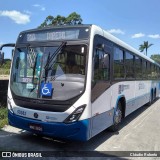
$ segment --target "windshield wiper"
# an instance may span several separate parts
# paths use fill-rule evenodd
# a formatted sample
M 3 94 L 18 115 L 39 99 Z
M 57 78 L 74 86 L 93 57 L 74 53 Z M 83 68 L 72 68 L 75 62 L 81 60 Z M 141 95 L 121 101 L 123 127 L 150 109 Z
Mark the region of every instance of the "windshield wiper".
M 52 61 L 63 48 L 66 44 L 68 42 L 62 42 L 62 43 L 56 50 L 50 58 L 50 59 L 46 64 L 44 68 L 44 69 L 48 68 L 49 65 Z
M 48 74 L 48 69 L 49 71 L 48 67 L 49 65 L 46 67 L 47 66 L 44 67 L 45 71 L 45 81 L 46 83 L 46 79 Z M 46 65 L 49 64 L 50 54 L 50 53 L 49 51 L 49 56 L 48 54 Z
M 33 76 L 32 74 L 33 80 L 33 85 L 34 83 L 34 79 L 35 71 L 37 63 L 37 60 L 38 54 L 36 54 L 35 60 L 33 68 Z
M 62 42 L 62 43 L 55 51 L 52 55 L 51 58 L 49 53 L 48 57 L 45 67 L 44 66 L 45 72 L 45 83 L 46 81 L 46 77 L 47 79 L 48 72 L 51 68 L 53 66 L 54 62 L 51 61 L 54 61 L 53 60 L 64 47 L 66 46 L 67 42 Z M 53 63 L 50 67 L 51 62 Z

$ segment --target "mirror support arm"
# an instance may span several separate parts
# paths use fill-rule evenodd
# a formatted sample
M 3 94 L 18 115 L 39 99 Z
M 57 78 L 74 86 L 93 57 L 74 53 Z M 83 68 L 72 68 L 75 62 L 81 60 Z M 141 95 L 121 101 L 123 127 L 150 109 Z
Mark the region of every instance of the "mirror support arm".
M 15 43 L 10 43 L 6 44 L 2 44 L 0 47 L 0 49 L 1 51 L 3 47 L 15 47 Z
M 7 44 L 2 44 L 0 47 L 0 65 L 2 65 L 4 60 L 4 52 L 2 52 L 3 47 L 15 47 L 15 43 L 9 43 Z

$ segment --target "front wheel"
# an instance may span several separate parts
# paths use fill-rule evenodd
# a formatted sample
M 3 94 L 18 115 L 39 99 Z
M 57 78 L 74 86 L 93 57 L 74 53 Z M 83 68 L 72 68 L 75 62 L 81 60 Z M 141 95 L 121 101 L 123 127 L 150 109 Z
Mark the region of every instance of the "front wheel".
M 117 107 L 114 113 L 113 122 L 113 124 L 110 128 L 109 126 L 109 130 L 113 132 L 118 131 L 119 127 L 119 124 L 122 120 L 122 106 L 120 100 L 117 105 Z

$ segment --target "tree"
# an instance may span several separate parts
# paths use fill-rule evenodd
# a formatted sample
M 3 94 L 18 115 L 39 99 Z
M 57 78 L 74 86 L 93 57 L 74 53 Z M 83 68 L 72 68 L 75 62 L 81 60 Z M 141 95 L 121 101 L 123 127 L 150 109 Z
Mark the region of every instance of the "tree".
M 152 54 L 150 58 L 154 60 L 155 61 L 160 64 L 160 54 L 154 54 L 153 56 Z
M 9 59 L 4 59 L 4 62 L 2 66 L 0 66 L 0 75 L 9 75 L 11 63 L 11 60 Z
M 9 59 L 5 59 L 4 61 L 4 65 L 2 67 L 5 69 L 10 69 L 11 64 L 11 60 Z
M 146 52 L 146 57 L 147 55 L 148 48 L 152 46 L 154 44 L 149 44 L 148 41 L 144 41 L 144 43 L 140 45 L 139 49 L 141 53 L 142 52 L 145 50 Z
M 57 15 L 53 20 L 51 25 L 55 25 L 53 26 L 60 25 L 64 25 L 66 20 L 67 19 L 63 16 L 59 15 Z
M 82 19 L 80 15 L 75 12 L 71 13 L 66 19 L 66 24 L 73 25 L 82 24 Z
M 38 27 L 41 28 L 49 26 L 64 25 L 75 25 L 82 24 L 82 20 L 83 21 L 80 15 L 75 12 L 72 13 L 67 16 L 69 17 L 63 17 L 65 16 L 57 15 L 56 17 L 50 16 L 52 15 L 47 16 L 43 23 Z
M 44 27 L 49 26 L 51 25 L 54 18 L 53 16 L 49 15 L 50 16 L 46 17 L 45 21 L 40 25 L 40 27 Z

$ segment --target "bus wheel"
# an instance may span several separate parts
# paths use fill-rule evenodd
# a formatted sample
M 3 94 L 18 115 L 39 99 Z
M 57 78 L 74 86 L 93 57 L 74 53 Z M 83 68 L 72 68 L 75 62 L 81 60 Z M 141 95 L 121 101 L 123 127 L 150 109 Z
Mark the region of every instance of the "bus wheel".
M 114 121 L 112 126 L 108 128 L 110 129 L 109 130 L 113 132 L 118 131 L 119 127 L 119 124 L 122 120 L 122 106 L 120 101 L 119 101 L 115 112 L 114 115 L 113 121 Z
M 154 100 L 156 100 L 156 88 L 154 91 Z
M 153 102 L 154 98 L 153 91 L 151 91 L 149 104 L 150 106 Z

